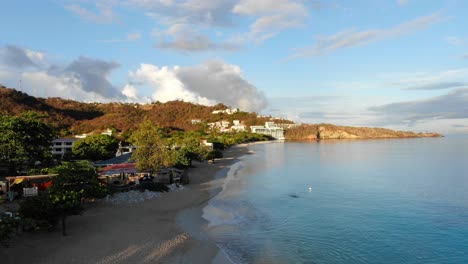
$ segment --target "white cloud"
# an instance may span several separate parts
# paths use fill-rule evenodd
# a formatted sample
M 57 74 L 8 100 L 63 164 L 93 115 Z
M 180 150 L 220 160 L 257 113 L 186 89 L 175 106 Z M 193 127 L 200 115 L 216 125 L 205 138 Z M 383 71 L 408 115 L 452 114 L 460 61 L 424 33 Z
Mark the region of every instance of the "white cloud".
M 156 47 L 164 49 L 172 49 L 185 52 L 197 52 L 211 50 L 238 50 L 241 46 L 254 43 L 258 44 L 270 38 L 287 29 L 303 25 L 308 16 L 308 9 L 305 3 L 313 7 L 317 6 L 317 1 L 307 2 L 303 0 L 217 0 L 124 0 L 120 1 L 112 0 L 99 0 L 93 2 L 86 1 L 79 4 L 71 4 L 66 6 L 67 9 L 85 20 L 103 24 L 117 22 L 119 18 L 115 10 L 117 6 L 136 9 L 157 22 L 156 32 L 165 37 L 157 39 Z M 212 39 L 215 32 L 221 28 L 233 29 L 240 26 L 239 18 L 245 18 L 249 21 L 253 20 L 248 28 L 222 39 L 218 36 L 217 40 Z M 124 42 L 132 40 L 127 37 L 126 39 L 118 39 L 102 40 L 102 42 Z M 184 30 L 173 31 L 173 27 L 184 25 Z
M 135 85 L 151 87 L 153 100 L 164 102 L 172 100 L 180 100 L 207 105 L 212 105 L 218 103 L 223 103 L 233 107 L 237 107 L 246 111 L 259 111 L 265 107 L 267 103 L 263 93 L 243 78 L 241 70 L 238 66 L 224 63 L 219 61 L 210 61 L 197 66 L 189 67 L 167 67 L 169 66 L 160 67 L 148 64 L 142 64 L 138 70 L 129 73 L 129 80 Z
M 111 72 L 118 67 L 120 64 L 82 56 L 71 62 L 60 65 L 52 63 L 47 59 L 46 53 L 24 48 L 13 46 L 7 46 L 5 47 L 0 47 L 0 62 L 2 62 L 2 80 L 3 84 L 13 88 L 18 88 L 21 79 L 22 90 L 36 96 L 58 96 L 76 100 L 97 100 L 101 101 L 120 100 L 125 99 L 119 90 L 109 80 Z
M 122 94 L 128 98 L 132 101 L 138 101 L 139 99 L 137 88 L 130 84 L 128 84 L 124 86 L 122 90 Z
M 152 99 L 155 101 L 165 102 L 173 100 L 180 100 L 199 104 L 212 105 L 216 103 L 187 89 L 183 83 L 179 79 L 176 74 L 178 67 L 160 67 L 148 64 L 141 64 L 138 70 L 129 74 L 131 79 L 137 82 L 146 84 L 153 89 Z
M 301 26 L 308 17 L 308 9 L 301 1 L 281 0 L 242 0 L 232 8 L 232 12 L 236 14 L 253 17 L 257 18 L 250 26 L 250 31 L 245 36 L 247 42 L 261 43 L 265 40 L 274 36 L 280 32 L 287 29 Z
M 402 23 L 393 27 L 386 29 L 371 29 L 362 31 L 358 31 L 354 29 L 347 30 L 339 32 L 333 35 L 327 36 L 317 37 L 317 42 L 315 45 L 304 48 L 289 56 L 286 60 L 287 61 L 305 57 L 311 57 L 323 55 L 333 52 L 340 49 L 364 45 L 375 42 L 398 37 L 409 34 L 428 27 L 429 26 L 442 20 L 443 16 L 439 13 L 435 13 L 427 16 L 420 17 L 410 21 Z

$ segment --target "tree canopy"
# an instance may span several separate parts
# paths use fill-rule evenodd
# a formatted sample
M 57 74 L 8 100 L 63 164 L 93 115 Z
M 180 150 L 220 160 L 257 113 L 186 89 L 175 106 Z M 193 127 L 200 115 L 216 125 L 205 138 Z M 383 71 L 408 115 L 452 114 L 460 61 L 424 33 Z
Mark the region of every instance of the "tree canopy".
M 0 115 L 0 164 L 6 164 L 8 174 L 16 174 L 23 170 L 31 168 L 38 162 L 42 163 L 46 163 L 50 161 L 52 157 L 50 150 L 51 143 L 57 133 L 51 125 L 42 121 L 45 116 L 34 112 L 25 112 L 18 116 Z
M 139 170 L 152 172 L 158 170 L 163 167 L 169 167 L 174 165 L 174 153 L 172 149 L 168 147 L 167 140 L 164 136 L 164 132 L 156 125 L 148 120 L 146 120 L 139 125 L 138 129 L 134 132 L 130 138 L 130 142 L 138 148 L 132 153 L 132 159 L 136 161 L 136 166 Z
M 96 135 L 92 135 L 78 141 L 73 144 L 72 151 L 73 155 L 78 158 L 91 160 L 95 161 L 108 159 L 114 157 L 118 147 L 118 141 L 109 135 L 98 134 Z

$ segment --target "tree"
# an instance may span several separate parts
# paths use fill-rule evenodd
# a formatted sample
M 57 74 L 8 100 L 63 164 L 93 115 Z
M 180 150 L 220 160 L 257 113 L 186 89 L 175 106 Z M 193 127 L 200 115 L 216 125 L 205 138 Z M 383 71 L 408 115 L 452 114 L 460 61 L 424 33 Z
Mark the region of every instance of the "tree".
M 204 161 L 208 151 L 207 147 L 201 145 L 199 136 L 189 133 L 185 133 L 184 137 L 175 142 L 175 148 L 176 152 L 174 156 L 176 159 L 174 163 L 180 167 L 191 167 L 193 160 Z
M 72 215 L 76 215 L 81 213 L 83 209 L 80 198 L 80 193 L 75 191 L 63 191 L 61 192 L 53 192 L 49 194 L 49 199 L 51 203 L 52 207 L 52 212 L 57 218 L 61 220 L 62 226 L 62 235 L 66 237 L 66 220 L 68 216 Z
M 45 163 L 49 162 L 52 157 L 50 150 L 51 142 L 56 136 L 56 132 L 52 126 L 42 121 L 45 116 L 34 112 L 25 112 L 18 116 L 0 115 L 0 164 L 8 164 L 7 174 L 17 174 L 21 171 L 34 167 L 36 162 Z
M 75 143 L 72 148 L 72 152 L 76 157 L 84 159 L 94 160 L 101 160 L 108 159 L 114 157 L 118 147 L 118 143 L 116 139 L 108 135 L 96 134 L 98 135 L 93 135 L 80 140 Z
M 19 212 L 23 219 L 27 219 L 35 221 L 40 224 L 46 224 L 48 228 L 55 227 L 60 220 L 62 224 L 62 234 L 66 236 L 66 220 L 68 216 L 80 214 L 83 209 L 81 202 L 81 192 L 68 190 L 62 191 L 53 190 L 45 194 L 35 197 L 29 197 L 21 202 Z
M 149 120 L 146 120 L 140 124 L 137 129 L 130 138 L 130 142 L 138 148 L 132 153 L 132 159 L 136 161 L 136 167 L 140 170 L 153 172 L 158 170 L 162 167 L 169 167 L 174 165 L 174 152 L 168 145 L 167 139 L 164 136 L 163 131 Z
M 80 194 L 80 198 L 104 198 L 107 194 L 107 189 L 99 183 L 97 176 L 98 175 L 93 165 L 88 161 L 80 161 L 76 162 L 64 162 L 58 167 L 54 168 L 54 172 L 59 175 L 53 179 L 52 192 L 73 191 Z

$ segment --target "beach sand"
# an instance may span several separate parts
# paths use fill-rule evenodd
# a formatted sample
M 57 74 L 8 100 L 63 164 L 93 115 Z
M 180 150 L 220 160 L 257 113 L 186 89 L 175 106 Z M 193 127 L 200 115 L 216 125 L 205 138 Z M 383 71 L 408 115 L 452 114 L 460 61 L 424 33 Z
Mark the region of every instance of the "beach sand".
M 223 179 L 215 177 L 217 173 L 233 164 L 236 158 L 249 153 L 244 144 L 229 149 L 224 152 L 224 158 L 217 160 L 215 164 L 201 163 L 194 163 L 195 168 L 189 169 L 190 183 L 185 190 L 163 194 L 159 197 L 136 204 L 128 204 L 116 205 L 100 202 L 93 205 L 80 216 L 69 217 L 67 223 L 68 236 L 62 237 L 60 228 L 53 232 L 22 233 L 12 240 L 10 248 L 0 248 L 0 263 L 4 264 L 11 263 L 94 263 L 98 264 L 127 263 L 229 263 L 228 259 L 222 254 L 218 248 L 207 236 L 203 230 L 207 223 L 202 217 L 202 210 L 208 201 L 222 189 Z

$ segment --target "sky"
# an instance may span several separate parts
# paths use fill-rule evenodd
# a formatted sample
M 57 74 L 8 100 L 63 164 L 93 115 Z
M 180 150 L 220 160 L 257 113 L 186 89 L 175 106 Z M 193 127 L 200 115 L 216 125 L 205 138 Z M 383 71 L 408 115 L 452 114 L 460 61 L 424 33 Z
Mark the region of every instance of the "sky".
M 468 0 L 357 0 L 353 1 L 299 0 L 45 0 L 36 1 L 16 0 L 2 2 L 2 22 L 0 26 L 0 84 L 40 97 L 60 97 L 88 102 L 95 101 L 105 102 L 114 101 L 146 103 L 157 101 L 181 100 L 206 105 L 221 103 L 247 111 L 308 123 L 331 123 L 341 125 L 383 127 L 400 130 L 431 131 L 447 134 L 468 132 Z

